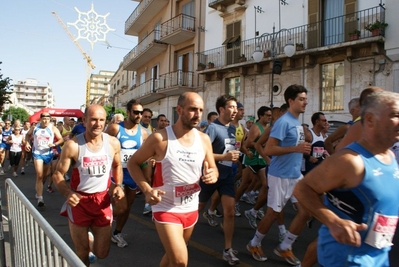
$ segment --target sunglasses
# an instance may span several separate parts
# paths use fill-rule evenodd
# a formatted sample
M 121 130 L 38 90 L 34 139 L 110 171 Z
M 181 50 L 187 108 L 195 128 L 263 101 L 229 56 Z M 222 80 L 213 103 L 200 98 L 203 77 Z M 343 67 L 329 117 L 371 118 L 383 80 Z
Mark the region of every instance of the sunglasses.
M 40 118 L 50 118 L 52 116 L 48 115 L 41 115 Z
M 141 111 L 139 110 L 131 110 L 132 113 L 136 115 L 140 115 L 138 114 L 142 115 L 143 113 L 142 109 Z

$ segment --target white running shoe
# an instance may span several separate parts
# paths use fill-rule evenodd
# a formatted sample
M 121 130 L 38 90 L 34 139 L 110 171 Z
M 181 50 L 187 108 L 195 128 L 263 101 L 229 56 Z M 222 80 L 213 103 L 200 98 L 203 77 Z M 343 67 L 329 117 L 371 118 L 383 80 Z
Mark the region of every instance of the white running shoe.
M 112 242 L 116 243 L 118 247 L 122 248 L 128 246 L 128 244 L 124 239 L 122 233 L 118 233 L 117 235 L 112 235 L 111 238 Z
M 12 176 L 15 177 L 17 177 L 18 176 L 16 172 L 13 172 Z
M 239 253 L 231 248 L 227 251 L 223 250 L 223 259 L 229 263 L 229 265 L 235 265 L 239 263 L 240 261 L 235 255 Z

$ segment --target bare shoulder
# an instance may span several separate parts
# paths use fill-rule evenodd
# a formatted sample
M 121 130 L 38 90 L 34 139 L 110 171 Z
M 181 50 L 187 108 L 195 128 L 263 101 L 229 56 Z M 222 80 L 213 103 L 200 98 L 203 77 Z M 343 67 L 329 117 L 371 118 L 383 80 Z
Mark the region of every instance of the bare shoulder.
M 203 142 L 210 142 L 210 138 L 209 135 L 206 134 L 200 131 L 197 131 L 199 134 Z
M 118 139 L 116 137 L 109 134 L 107 134 L 109 137 L 109 143 L 114 147 L 120 147 L 120 143 Z
M 116 136 L 119 130 L 119 124 L 118 124 L 113 123 L 111 124 L 107 127 L 106 133 L 110 135 L 111 136 Z
M 78 142 L 76 137 L 75 137 L 71 139 L 67 141 L 66 141 L 63 147 L 62 152 L 65 152 L 68 157 L 73 158 L 77 156 L 78 152 Z

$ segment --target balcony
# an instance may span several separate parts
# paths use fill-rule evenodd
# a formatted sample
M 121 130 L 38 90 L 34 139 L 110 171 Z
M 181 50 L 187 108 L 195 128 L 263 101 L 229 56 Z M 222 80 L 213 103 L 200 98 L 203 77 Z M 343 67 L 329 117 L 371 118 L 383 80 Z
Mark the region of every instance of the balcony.
M 385 41 L 384 36 L 384 30 L 380 31 L 377 35 L 365 29 L 366 26 L 377 21 L 384 22 L 384 14 L 385 10 L 382 7 L 378 6 L 369 9 L 326 20 L 289 29 L 274 36 L 275 42 L 275 54 L 276 58 L 285 58 L 284 52 L 284 45 L 289 41 L 293 42 L 296 46 L 297 51 L 290 63 L 293 68 L 295 58 L 308 55 L 313 56 L 339 53 L 344 54 L 348 57 L 356 57 L 363 53 L 374 54 L 382 53 L 382 45 Z M 220 47 L 198 53 L 199 71 L 204 74 L 216 72 L 219 73 L 228 71 L 232 68 L 237 68 L 241 70 L 261 64 L 268 64 L 272 59 L 270 53 L 272 46 L 273 34 L 263 34 L 259 37 L 242 41 L 235 38 L 225 45 Z M 256 48 L 258 45 L 264 53 L 264 58 L 259 64 L 255 64 L 252 55 Z M 353 37 L 354 32 L 360 33 Z
M 167 96 L 179 95 L 185 92 L 189 89 L 193 87 L 193 83 L 194 73 L 192 72 L 184 72 L 178 69 L 177 71 L 161 75 L 160 75 L 159 79 L 156 79 L 154 91 L 161 93 Z
M 187 91 L 189 91 L 193 88 L 193 84 L 194 72 L 184 72 L 180 70 L 162 75 L 157 79 L 151 79 L 128 91 L 120 95 L 120 99 L 124 100 L 123 106 L 131 99 L 135 99 L 139 100 L 144 105 L 162 99 L 166 97 L 175 95 L 179 95 Z
M 160 35 L 160 31 L 154 30 L 149 34 L 135 47 L 125 56 L 123 62 L 123 66 L 124 70 L 129 70 L 134 71 L 155 57 L 159 55 L 167 49 L 167 44 L 163 43 L 159 40 Z
M 161 24 L 161 32 L 160 41 L 173 45 L 176 45 L 183 42 L 195 38 L 195 17 L 189 16 L 184 14 L 180 14 L 175 17 Z
M 233 4 L 244 5 L 246 1 L 244 0 L 209 0 L 208 7 L 209 5 L 209 7 L 221 12 L 224 12 L 228 6 Z
M 125 22 L 125 34 L 129 35 L 138 36 L 139 33 L 155 16 L 157 14 L 168 4 L 169 0 L 144 0 L 140 2 L 140 3 Z

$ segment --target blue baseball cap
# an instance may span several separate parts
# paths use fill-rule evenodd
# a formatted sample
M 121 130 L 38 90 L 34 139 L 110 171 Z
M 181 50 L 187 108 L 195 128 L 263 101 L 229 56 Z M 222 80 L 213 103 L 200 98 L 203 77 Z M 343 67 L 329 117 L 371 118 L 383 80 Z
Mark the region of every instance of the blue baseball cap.
M 237 108 L 244 108 L 243 104 L 239 102 L 237 102 Z

